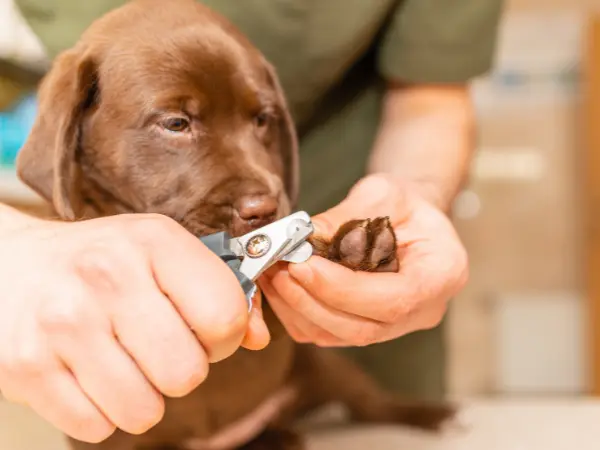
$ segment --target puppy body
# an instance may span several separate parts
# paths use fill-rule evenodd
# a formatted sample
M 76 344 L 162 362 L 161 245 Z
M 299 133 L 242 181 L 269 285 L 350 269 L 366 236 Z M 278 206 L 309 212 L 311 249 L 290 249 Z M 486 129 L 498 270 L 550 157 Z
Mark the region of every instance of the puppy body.
M 78 220 L 123 213 L 157 213 L 169 216 L 197 236 L 225 229 L 237 236 L 293 212 L 298 194 L 298 155 L 297 138 L 276 73 L 262 55 L 231 24 L 194 0 L 173 0 L 167 3 L 157 0 L 135 0 L 95 21 L 75 47 L 59 55 L 39 89 L 40 111 L 30 135 L 17 160 L 20 178 L 53 205 L 62 220 Z M 348 361 L 332 353 L 294 343 L 265 303 L 265 316 L 273 341 L 261 352 L 240 350 L 228 359 L 213 365 L 206 381 L 186 398 L 166 400 L 166 415 L 158 425 L 140 437 L 118 432 L 102 444 L 71 443 L 75 449 L 131 450 L 144 448 L 152 449 L 299 448 L 302 442 L 286 429 L 297 414 L 334 400 L 345 403 L 355 420 L 400 423 L 436 429 L 453 411 L 445 405 L 410 405 L 381 392 L 368 377 Z M 385 218 L 343 226 L 333 243 L 314 241 L 318 254 L 357 270 L 395 270 L 393 234 Z M 261 413 L 260 426 L 243 427 L 243 419 Z

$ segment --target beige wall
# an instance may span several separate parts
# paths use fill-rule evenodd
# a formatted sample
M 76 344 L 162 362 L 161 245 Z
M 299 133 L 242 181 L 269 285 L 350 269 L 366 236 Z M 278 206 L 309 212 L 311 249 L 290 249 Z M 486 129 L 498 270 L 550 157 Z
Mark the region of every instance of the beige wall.
M 530 85 L 521 89 L 499 86 L 482 79 L 477 85 L 475 95 L 479 105 L 480 137 L 479 160 L 474 166 L 473 179 L 456 224 L 470 254 L 472 271 L 469 287 L 454 301 L 450 315 L 449 340 L 451 356 L 450 361 L 449 386 L 453 395 L 466 396 L 494 393 L 498 370 L 495 350 L 502 334 L 494 325 L 498 299 L 515 293 L 526 299 L 528 292 L 551 297 L 560 292 L 579 293 L 581 285 L 581 239 L 577 191 L 578 185 L 577 159 L 579 146 L 579 116 L 578 87 L 571 91 L 552 78 L 568 61 L 579 62 L 580 48 L 575 36 L 585 27 L 585 15 L 572 14 L 600 5 L 600 0 L 510 0 L 503 25 L 496 73 L 510 68 L 531 77 Z M 564 336 L 549 333 L 547 346 L 559 345 Z M 540 305 L 540 317 L 546 312 L 542 301 Z M 505 171 L 500 170 L 503 163 L 507 166 Z M 571 351 L 583 351 L 578 347 Z
M 544 10 L 576 7 L 591 8 L 600 7 L 600 0 L 507 0 L 508 9 L 512 11 L 540 10 Z

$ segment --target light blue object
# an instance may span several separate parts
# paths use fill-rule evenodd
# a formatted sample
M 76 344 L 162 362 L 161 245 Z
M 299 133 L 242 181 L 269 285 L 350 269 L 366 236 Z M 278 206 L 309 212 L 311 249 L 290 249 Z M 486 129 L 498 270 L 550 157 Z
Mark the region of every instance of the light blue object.
M 10 169 L 14 168 L 16 156 L 26 140 L 33 125 L 37 108 L 37 98 L 35 94 L 31 94 L 24 97 L 10 109 L 5 111 L 0 111 L 0 168 Z

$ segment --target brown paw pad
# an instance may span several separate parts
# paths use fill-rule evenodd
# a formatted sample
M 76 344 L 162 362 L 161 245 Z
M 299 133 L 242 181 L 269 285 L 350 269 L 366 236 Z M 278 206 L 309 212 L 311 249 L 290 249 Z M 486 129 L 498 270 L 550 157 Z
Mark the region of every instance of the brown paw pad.
M 396 238 L 388 217 L 379 217 L 374 219 L 354 220 L 347 222 L 340 227 L 329 243 L 318 239 L 311 240 L 315 249 L 315 253 L 332 261 L 337 262 L 353 270 L 373 272 L 398 272 L 399 264 L 396 254 Z

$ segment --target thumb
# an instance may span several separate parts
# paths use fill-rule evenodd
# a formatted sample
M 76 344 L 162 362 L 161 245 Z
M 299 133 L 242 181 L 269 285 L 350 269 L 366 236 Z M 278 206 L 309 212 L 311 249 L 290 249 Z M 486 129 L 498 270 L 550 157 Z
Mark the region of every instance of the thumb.
M 253 306 L 250 314 L 250 318 L 247 331 L 241 346 L 249 350 L 262 350 L 270 343 L 270 334 L 267 326 L 264 320 L 262 310 L 262 304 L 263 298 L 261 290 L 259 288 L 253 299 Z
M 388 216 L 393 223 L 397 223 L 405 219 L 408 210 L 406 190 L 402 189 L 397 181 L 386 175 L 370 175 L 356 183 L 342 202 L 326 211 L 315 216 L 312 219 L 315 230 L 314 235 L 320 237 L 331 238 L 341 226 L 350 220 L 372 218 L 384 216 Z

